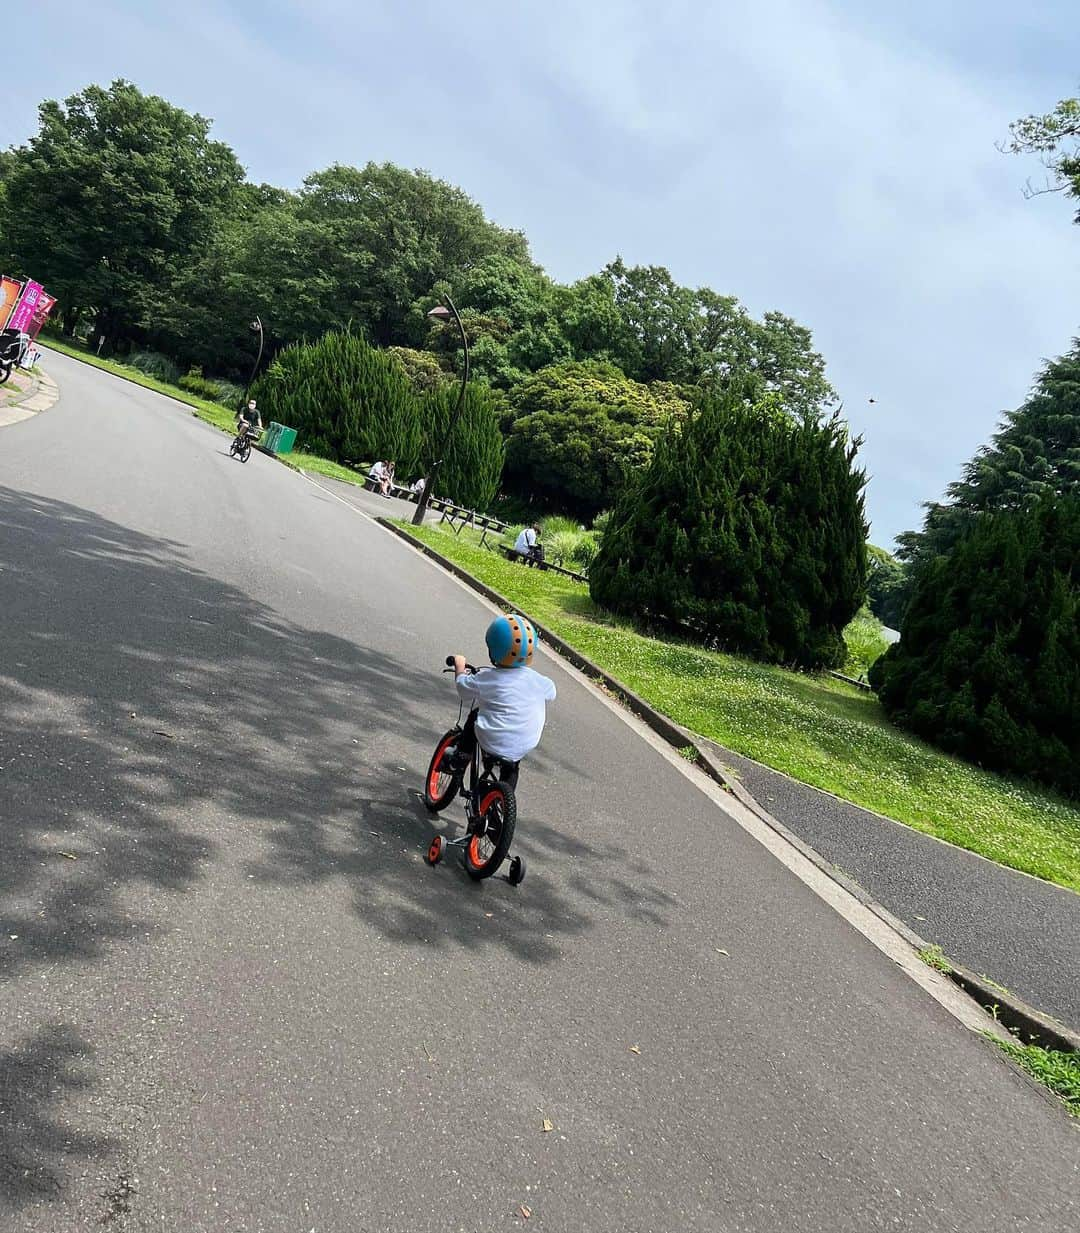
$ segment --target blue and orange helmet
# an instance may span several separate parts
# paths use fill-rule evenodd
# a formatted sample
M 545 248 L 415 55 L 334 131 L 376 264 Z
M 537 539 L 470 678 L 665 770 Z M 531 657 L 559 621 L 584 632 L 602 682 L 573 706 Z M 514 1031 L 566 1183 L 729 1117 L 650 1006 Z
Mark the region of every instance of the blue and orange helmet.
M 496 667 L 515 668 L 530 665 L 538 636 L 530 621 L 517 614 L 508 614 L 497 617 L 489 626 L 484 637 L 491 661 Z

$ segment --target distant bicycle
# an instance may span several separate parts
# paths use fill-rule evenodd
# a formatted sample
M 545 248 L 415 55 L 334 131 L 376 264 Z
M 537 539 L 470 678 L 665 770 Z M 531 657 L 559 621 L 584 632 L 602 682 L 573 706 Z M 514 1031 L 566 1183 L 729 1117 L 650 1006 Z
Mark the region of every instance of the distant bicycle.
M 475 741 L 471 759 L 459 751 L 458 745 L 464 731 L 459 710 L 459 722 L 439 740 L 430 763 L 424 786 L 424 803 L 433 814 L 442 811 L 459 795 L 464 797 L 467 826 L 464 836 L 448 841 L 438 834 L 432 840 L 425 858 L 430 865 L 438 864 L 448 847 L 462 847 L 464 867 L 471 878 L 478 880 L 493 876 L 508 856 L 516 825 L 516 799 L 512 787 L 494 775 L 500 760 L 485 755 Z M 511 885 L 517 885 L 525 878 L 526 864 L 523 856 L 515 855 L 510 860 L 507 877 Z M 448 670 L 452 671 L 453 657 L 447 657 Z M 466 665 L 468 673 L 476 673 L 476 667 Z M 470 779 L 465 787 L 466 771 Z
M 239 458 L 242 463 L 246 463 L 251 456 L 252 446 L 259 439 L 260 432 L 246 421 L 242 422 L 230 447 L 230 455 Z

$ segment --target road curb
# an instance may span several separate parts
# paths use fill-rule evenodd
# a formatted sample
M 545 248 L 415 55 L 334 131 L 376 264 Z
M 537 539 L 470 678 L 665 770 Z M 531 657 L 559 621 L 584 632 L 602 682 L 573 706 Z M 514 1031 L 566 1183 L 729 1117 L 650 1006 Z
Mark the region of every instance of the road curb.
M 713 754 L 702 748 L 699 738 L 652 706 L 617 678 L 593 662 L 542 623 L 523 612 L 539 632 L 544 642 L 615 698 L 678 751 L 694 750 L 693 763 L 823 872 L 920 952 L 928 951 L 931 945 L 883 907 L 858 883 L 826 859 L 771 814 L 739 782 L 728 775 Z M 952 965 L 948 977 L 1006 1028 L 1029 1043 L 1080 1054 L 1080 1034 L 1040 1012 L 1011 993 L 960 965 Z M 506 610 L 517 610 L 512 602 L 463 568 L 385 517 L 378 517 L 374 521 L 430 558 L 474 590 Z
M 31 387 L 18 398 L 0 407 L 0 428 L 22 422 L 54 406 L 60 398 L 59 387 L 53 378 L 43 371 L 33 375 Z

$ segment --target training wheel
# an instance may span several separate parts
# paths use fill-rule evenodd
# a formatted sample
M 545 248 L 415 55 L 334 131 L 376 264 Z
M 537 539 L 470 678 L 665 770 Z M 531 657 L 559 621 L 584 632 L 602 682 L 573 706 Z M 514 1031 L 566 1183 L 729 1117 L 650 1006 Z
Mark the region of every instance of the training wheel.
M 432 840 L 427 851 L 426 860 L 429 865 L 434 866 L 439 862 L 443 855 L 444 841 L 442 837 L 437 835 Z
M 526 862 L 524 857 L 519 855 L 512 858 L 510 862 L 508 873 L 508 879 L 511 884 L 515 886 L 521 883 L 526 875 L 527 867 Z

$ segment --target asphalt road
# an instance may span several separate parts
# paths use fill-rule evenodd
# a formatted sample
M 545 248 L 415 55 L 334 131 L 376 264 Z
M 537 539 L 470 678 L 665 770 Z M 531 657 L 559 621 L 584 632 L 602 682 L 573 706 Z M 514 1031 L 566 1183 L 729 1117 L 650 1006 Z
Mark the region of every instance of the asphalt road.
M 921 937 L 940 945 L 951 959 L 985 975 L 1067 1025 L 1080 1030 L 1080 894 L 1012 870 L 836 798 L 717 746 L 719 760 L 734 770 L 746 788 L 763 807 L 825 858 L 858 882 L 880 903 Z
M 542 749 L 522 771 L 520 845 L 531 863 L 526 883 L 472 885 L 456 867 L 422 864 L 431 828 L 415 795 L 434 739 L 457 711 L 440 665 L 451 649 L 480 655 L 487 610 L 477 599 L 335 497 L 260 455 L 245 467 L 227 458 L 227 439 L 158 397 L 51 354 L 61 402 L 0 435 L 0 1229 L 51 1233 L 82 1229 L 352 1233 L 544 1229 L 565 1231 L 1075 1230 L 1079 1218 L 1080 1135 L 1062 1112 L 879 952 L 581 683 L 545 658 L 560 690 Z

